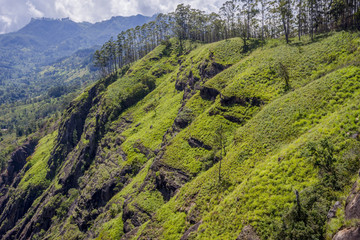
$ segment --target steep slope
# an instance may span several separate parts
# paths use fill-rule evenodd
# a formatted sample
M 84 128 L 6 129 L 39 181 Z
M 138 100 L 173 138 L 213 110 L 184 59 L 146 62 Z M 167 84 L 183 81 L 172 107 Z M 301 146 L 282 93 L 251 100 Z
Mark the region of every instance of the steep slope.
M 127 17 L 114 17 L 108 20 L 96 23 L 77 23 L 67 19 L 50 19 L 46 18 L 32 19 L 28 25 L 16 32 L 0 35 L 0 167 L 2 171 L 6 166 L 6 160 L 11 156 L 11 148 L 15 149 L 18 145 L 13 143 L 26 141 L 23 136 L 30 134 L 40 129 L 52 114 L 59 114 L 79 92 L 98 78 L 95 67 L 92 60 L 95 50 L 112 36 L 128 29 L 145 23 L 156 18 L 139 15 Z
M 0 201 L 0 234 L 3 239 L 244 239 L 251 236 L 255 239 L 304 239 L 325 237 L 327 214 L 333 204 L 348 192 L 356 177 L 359 166 L 359 136 L 360 70 L 359 39 L 356 33 L 341 32 L 319 37 L 315 42 L 307 41 L 285 45 L 279 40 L 272 40 L 264 44 L 255 41 L 251 42 L 251 52 L 243 54 L 241 39 L 231 39 L 207 45 L 192 45 L 193 50 L 186 55 L 176 56 L 176 42 L 162 45 L 127 69 L 99 81 L 73 101 L 47 136 L 40 140 L 34 152 L 10 184 L 3 186 Z M 326 152 L 336 179 L 321 168 L 322 152 Z M 331 238 L 344 222 L 338 221 L 328 227 L 327 237 Z
M 114 17 L 108 20 L 92 24 L 84 22 L 77 23 L 67 18 L 61 19 L 52 19 L 46 18 L 32 19 L 29 24 L 16 32 L 5 34 L 0 34 L 0 104 L 26 98 L 28 95 L 34 93 L 28 89 L 36 88 L 39 82 L 35 82 L 39 77 L 37 74 L 43 70 L 42 67 L 49 67 L 61 58 L 72 56 L 79 50 L 89 49 L 93 52 L 95 47 L 101 45 L 111 37 L 122 31 L 141 25 L 154 19 L 154 17 L 148 17 L 140 15 L 126 17 Z M 89 55 L 85 55 L 83 60 L 87 59 Z M 47 85 L 41 82 L 40 86 Z M 23 94 L 17 94 L 20 90 Z M 14 96 L 10 96 L 11 92 Z

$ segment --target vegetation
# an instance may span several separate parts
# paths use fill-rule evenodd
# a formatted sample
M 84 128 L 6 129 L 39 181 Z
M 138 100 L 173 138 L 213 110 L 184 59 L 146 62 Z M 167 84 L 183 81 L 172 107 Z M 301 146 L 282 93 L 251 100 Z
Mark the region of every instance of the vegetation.
M 329 220 L 327 214 L 336 201 L 344 201 L 353 183 L 358 177 L 359 162 L 360 74 L 360 42 L 358 32 L 327 32 L 332 29 L 358 27 L 357 6 L 346 7 L 346 18 L 336 18 L 334 11 L 344 11 L 330 4 L 332 10 L 322 8 L 324 2 L 301 2 L 296 6 L 290 1 L 270 3 L 246 1 L 239 2 L 227 1 L 220 10 L 219 24 L 201 25 L 201 19 L 217 15 L 202 13 L 181 4 L 173 14 L 160 16 L 143 28 L 132 29 L 119 35 L 120 41 L 109 40 L 95 55 L 95 61 L 103 74 L 103 78 L 83 91 L 63 112 L 61 116 L 54 116 L 40 135 L 43 136 L 34 152 L 18 175 L 21 181 L 10 186 L 4 186 L 4 208 L 0 210 L 0 234 L 7 236 L 28 236 L 34 239 L 120 239 L 236 239 L 249 226 L 260 239 L 331 239 L 342 226 L 358 226 L 356 221 L 345 221 L 344 206 Z M 298 25 L 293 23 L 295 11 L 302 14 Z M 56 104 L 66 94 L 50 99 Z M 286 40 L 276 39 L 283 30 Z M 261 13 L 261 28 L 255 23 Z M 64 88 L 60 86 L 56 91 L 60 95 Z
M 34 237 L 55 239 L 61 235 L 76 238 L 117 239 L 126 235 L 140 238 L 179 239 L 193 225 L 200 224 L 190 235 L 193 239 L 235 239 L 246 225 L 251 225 L 262 239 L 321 239 L 333 234 L 345 223 L 342 217 L 327 227 L 327 214 L 332 205 L 347 193 L 357 174 L 360 144 L 358 140 L 359 94 L 359 41 L 356 33 L 339 32 L 321 36 L 314 42 L 309 37 L 290 45 L 275 39 L 260 46 L 254 38 L 247 41 L 254 46 L 250 53 L 243 53 L 243 39 L 235 38 L 208 44 L 193 44 L 193 50 L 184 56 L 178 56 L 177 40 L 172 39 L 160 45 L 142 59 L 95 84 L 76 99 L 62 116 L 60 131 L 49 136 L 55 140 L 54 147 L 44 151 L 45 160 L 51 154 L 50 160 L 33 163 L 26 174 L 31 174 L 37 165 L 47 163 L 43 169 L 50 171 L 52 159 L 67 149 L 68 153 L 58 158 L 59 165 L 54 176 L 28 184 L 28 186 L 42 185 L 38 196 L 46 200 L 48 213 L 58 213 L 49 227 L 34 224 Z M 71 130 L 78 122 L 67 125 L 74 116 L 87 115 L 80 136 L 78 130 Z M 35 200 L 30 209 L 37 216 L 44 206 Z M 69 133 L 71 144 L 60 144 L 65 132 Z M 45 147 L 38 147 L 31 159 L 37 159 Z M 43 219 L 34 217 L 34 223 Z M 94 105 L 86 106 L 89 101 Z
M 68 19 L 50 19 L 46 18 L 32 19 L 30 23 L 17 32 L 6 34 L 0 36 L 0 141 L 0 167 L 4 168 L 11 152 L 9 149 L 13 149 L 20 145 L 28 135 L 40 130 L 44 125 L 55 114 L 57 118 L 70 102 L 83 90 L 98 78 L 97 69 L 92 63 L 92 56 L 96 46 L 101 44 L 119 29 L 125 30 L 153 19 L 139 15 L 131 17 L 115 17 L 97 24 L 81 23 L 76 23 Z
M 155 20 L 119 33 L 116 40 L 111 37 L 94 55 L 94 64 L 100 68 L 104 76 L 143 57 L 162 42 L 174 37 L 178 39 L 177 52 L 181 55 L 193 49 L 187 49 L 183 41 L 188 40 L 209 43 L 234 37 L 241 37 L 243 41 L 243 53 L 251 49 L 247 41 L 251 38 L 256 38 L 261 40 L 285 36 L 286 42 L 289 43 L 289 38 L 297 35 L 300 42 L 302 35 L 309 35 L 313 41 L 316 34 L 337 30 L 360 29 L 360 10 L 356 0 L 345 2 L 341 1 L 317 0 L 306 0 L 298 2 L 287 0 L 272 1 L 268 0 L 255 1 L 251 0 L 229 0 L 224 3 L 217 13 L 207 14 L 196 9 L 192 9 L 190 5 L 179 4 L 174 12 L 167 14 L 158 14 Z M 286 67 L 280 62 L 279 69 L 285 80 L 285 89 L 290 88 L 286 72 Z

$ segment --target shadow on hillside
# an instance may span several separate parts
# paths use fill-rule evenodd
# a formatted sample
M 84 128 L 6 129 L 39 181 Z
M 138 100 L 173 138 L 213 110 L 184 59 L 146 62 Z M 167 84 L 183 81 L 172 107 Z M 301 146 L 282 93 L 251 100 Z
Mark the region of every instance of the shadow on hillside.
M 296 47 L 309 45 L 313 43 L 318 42 L 332 35 L 334 33 L 330 32 L 326 32 L 328 33 L 322 33 L 314 36 L 313 40 L 309 39 L 298 41 L 298 40 L 295 42 L 291 42 L 287 45 Z
M 242 53 L 243 52 L 245 54 L 249 54 L 254 50 L 260 47 L 263 47 L 266 43 L 266 41 L 259 39 L 249 39 L 251 40 L 247 40 L 247 42 L 246 49 L 243 49 Z

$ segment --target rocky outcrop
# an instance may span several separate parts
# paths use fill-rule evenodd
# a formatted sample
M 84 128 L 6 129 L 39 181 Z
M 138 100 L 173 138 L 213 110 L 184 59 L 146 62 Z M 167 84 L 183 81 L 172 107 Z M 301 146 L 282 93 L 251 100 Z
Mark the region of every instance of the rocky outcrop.
M 232 115 L 226 114 L 222 115 L 224 116 L 224 118 L 231 122 L 240 124 L 244 122 L 244 120 L 236 117 Z
M 346 200 L 345 213 L 345 217 L 347 220 L 350 219 L 355 219 L 353 218 L 359 219 L 360 217 L 360 189 L 359 191 L 357 182 L 355 182 L 351 190 L 350 194 Z
M 135 142 L 133 146 L 134 148 L 135 149 L 136 149 L 141 153 L 147 157 L 145 158 L 149 158 L 148 159 L 152 157 L 153 155 L 154 157 L 154 154 L 152 150 L 144 146 L 142 142 L 140 141 L 136 141 L 138 142 Z
M 196 232 L 201 224 L 202 224 L 202 221 L 199 221 L 199 222 L 190 227 L 183 235 L 180 240 L 186 240 L 190 239 L 190 237 L 191 233 Z
M 185 107 L 181 107 L 179 111 L 177 116 L 174 121 L 174 127 L 182 129 L 186 128 L 192 121 L 193 119 L 193 114 L 191 110 Z
M 211 59 L 206 59 L 203 63 L 199 65 L 198 70 L 199 68 L 199 73 L 201 77 L 201 80 L 205 79 L 209 79 L 215 76 L 219 73 L 231 66 L 232 65 L 223 65 L 214 61 L 212 57 L 210 56 Z
M 0 223 L 2 223 L 0 230 L 0 236 L 4 236 L 1 238 L 5 240 L 12 239 L 21 239 L 20 237 L 21 231 L 20 230 L 24 229 L 24 225 L 29 221 L 29 217 L 26 217 L 25 215 L 33 203 L 38 197 L 44 189 L 38 186 L 36 186 L 29 189 L 29 191 L 23 191 L 19 192 L 15 200 L 13 196 L 8 196 L 9 202 L 11 204 L 6 204 L 4 209 L 0 217 Z M 19 219 L 21 219 L 25 216 L 21 224 L 16 225 Z M 11 229 L 11 231 L 7 231 Z
M 51 157 L 48 161 L 49 169 L 47 176 L 48 179 L 54 179 L 57 170 L 64 160 L 69 152 L 77 145 L 84 130 L 85 121 L 88 115 L 90 110 L 94 103 L 93 101 L 96 96 L 97 92 L 97 87 L 93 86 L 88 92 L 86 97 L 81 100 L 77 104 L 73 103 L 70 105 L 66 111 L 66 116 L 61 123 L 59 129 L 59 134 L 57 140 L 57 142 Z M 98 102 L 98 99 L 95 101 Z
M 120 184 L 116 179 L 120 179 L 116 177 L 103 184 L 100 188 L 94 189 L 89 193 L 88 192 L 89 197 L 83 198 L 85 197 L 80 197 L 76 203 L 71 207 L 75 209 L 76 217 L 74 217 L 74 221 L 82 232 L 86 232 L 90 226 L 92 221 L 96 219 L 96 218 L 101 212 L 101 207 L 105 206 L 108 201 L 118 192 L 118 188 L 116 191 L 116 187 Z M 128 180 L 124 178 L 123 184 Z
M 248 97 L 226 96 L 222 96 L 221 100 L 220 102 L 222 106 L 230 106 L 236 104 L 240 105 L 245 107 L 250 105 L 251 106 L 256 106 L 258 107 L 264 104 L 264 102 L 262 99 L 255 97 Z
M 200 95 L 203 99 L 210 100 L 215 100 L 216 98 L 220 93 L 217 89 L 204 86 L 202 86 L 200 90 Z
M 190 137 L 188 140 L 188 144 L 193 148 L 203 148 L 207 150 L 212 150 L 212 147 L 203 143 L 203 142 L 197 139 Z
M 36 189 L 29 193 L 23 192 L 18 196 L 14 199 L 9 192 L 9 188 L 16 188 L 21 179 L 19 175 L 21 171 L 25 172 L 24 166 L 25 166 L 27 158 L 32 155 L 38 142 L 38 141 L 33 139 L 28 141 L 22 146 L 16 149 L 13 153 L 8 163 L 8 167 L 4 173 L 0 175 L 0 236 L 4 235 L 6 231 L 12 228 L 18 220 L 25 214 L 27 210 L 31 205 L 32 201 L 37 197 L 37 193 Z
M 47 179 L 52 180 L 58 173 L 57 187 L 51 186 L 45 193 L 43 189 L 30 189 L 22 193 L 17 200 L 5 205 L 6 214 L 2 214 L 0 221 L 2 225 L 0 229 L 1 235 L 7 236 L 3 239 L 28 239 L 34 237 L 43 230 L 47 231 L 51 226 L 53 217 L 57 214 L 56 210 L 60 207 L 62 201 L 55 200 L 68 195 L 70 189 L 82 190 L 86 188 L 80 185 L 80 177 L 92 180 L 86 183 L 91 184 L 93 188 L 86 192 L 86 198 L 81 198 L 74 200 L 69 208 L 65 209 L 67 217 L 78 211 L 73 221 L 77 224 L 80 230 L 85 232 L 97 216 L 102 213 L 103 206 L 125 185 L 129 177 L 138 172 L 139 168 L 134 169 L 130 166 L 121 167 L 107 166 L 112 177 L 104 182 L 96 182 L 98 178 L 91 176 L 85 176 L 95 159 L 99 166 L 105 162 L 103 157 L 97 150 L 102 148 L 101 142 L 106 146 L 106 141 L 101 141 L 109 129 L 106 124 L 114 115 L 112 110 L 103 101 L 100 92 L 117 77 L 112 76 L 99 82 L 86 93 L 83 98 L 74 103 L 68 108 L 60 125 L 58 137 L 54 149 L 48 162 L 49 168 Z M 152 153 L 141 144 L 136 146 L 139 150 L 149 157 Z M 119 128 L 124 129 L 133 121 L 119 121 Z M 131 105 L 139 101 L 132 98 L 130 102 L 121 105 L 122 109 L 117 114 L 122 113 L 126 104 Z M 127 156 L 120 149 L 119 154 L 124 160 Z M 122 139 L 118 139 L 114 142 L 121 145 Z M 41 200 L 34 203 L 40 196 Z M 19 224 L 15 225 L 20 220 Z
M 169 201 L 171 197 L 173 197 L 176 193 L 185 183 L 189 181 L 190 177 L 184 172 L 180 170 L 164 165 L 164 164 L 157 163 L 152 166 L 152 171 L 156 172 L 155 183 L 155 185 L 156 189 L 160 191 L 165 201 Z
M 333 240 L 359 240 L 360 238 L 360 228 L 358 227 L 354 227 L 352 228 L 348 228 L 341 230 L 337 233 L 336 234 L 333 238 Z
M 123 219 L 124 225 L 123 229 L 125 234 L 126 233 L 131 232 L 131 231 L 140 226 L 151 218 L 151 214 L 147 212 L 135 203 L 128 205 L 127 201 L 125 201 L 124 204 L 122 219 Z
M 349 195 L 346 200 L 345 209 L 345 218 L 346 220 L 355 219 L 360 219 L 360 190 L 357 182 L 355 182 L 351 190 Z M 333 238 L 333 240 L 356 240 L 360 239 L 360 227 L 356 226 L 356 227 L 341 229 L 337 232 Z M 335 204 L 335 206 L 330 210 L 328 214 L 328 218 L 334 216 L 336 212 L 335 207 L 339 207 L 340 202 L 339 204 Z
M 22 169 L 26 163 L 26 160 L 34 151 L 38 141 L 33 139 L 31 139 L 18 148 L 13 152 L 9 161 L 8 162 L 8 166 L 6 170 L 3 174 L 0 175 L 0 190 L 5 185 L 11 185 L 13 181 L 16 176 Z
M 239 235 L 236 239 L 237 240 L 260 240 L 260 238 L 256 233 L 252 226 L 250 225 L 248 225 L 244 227 Z
M 334 218 L 336 217 L 336 213 L 339 208 L 341 207 L 341 204 L 338 200 L 334 205 L 329 211 L 327 215 L 328 220 L 329 219 Z

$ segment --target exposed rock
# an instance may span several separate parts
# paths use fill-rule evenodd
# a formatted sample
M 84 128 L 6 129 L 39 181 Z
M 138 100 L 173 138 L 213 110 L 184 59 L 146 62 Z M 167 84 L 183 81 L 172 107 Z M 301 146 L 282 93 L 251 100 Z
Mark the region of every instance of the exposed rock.
M 215 76 L 230 66 L 230 65 L 225 66 L 219 63 L 212 61 L 210 62 L 208 59 L 203 62 L 203 63 L 199 65 L 199 73 L 202 79 L 209 79 Z
M 220 93 L 217 89 L 208 87 L 202 86 L 200 90 L 200 95 L 203 99 L 210 100 L 215 100 L 216 98 Z
M 360 190 L 357 182 L 355 182 L 351 190 L 349 195 L 346 200 L 345 209 L 345 218 L 346 220 L 355 219 L 360 219 Z M 333 240 L 356 240 L 360 239 L 360 227 L 351 227 L 353 228 L 348 228 L 342 229 L 336 233 L 336 234 L 333 238 Z M 342 205 L 336 204 L 339 202 L 337 202 L 334 207 L 333 206 L 334 211 L 330 210 L 328 214 L 328 218 L 332 216 L 336 213 L 335 207 L 339 208 Z
M 13 229 L 7 234 L 11 235 L 12 234 L 16 236 L 16 239 L 32 239 L 33 235 L 39 232 L 40 228 L 45 230 L 49 229 L 52 223 L 52 217 L 56 214 L 56 210 L 60 203 L 60 201 L 56 201 L 58 202 L 52 204 L 48 204 L 50 200 L 50 196 L 42 195 L 40 200 L 41 204 L 40 207 L 43 211 L 39 211 L 33 216 L 31 216 L 27 215 L 24 220 L 23 224 L 19 225 L 20 229 Z M 36 218 L 37 222 L 36 226 L 33 225 L 35 224 L 31 224 Z
M 138 151 L 144 155 L 149 159 L 150 158 L 154 155 L 153 151 L 151 149 L 147 148 L 139 141 L 138 141 L 134 143 L 133 147 L 138 150 Z
M 179 91 L 183 91 L 184 90 L 186 86 L 186 82 L 184 81 L 180 81 L 178 77 L 175 83 L 175 89 Z
M 130 240 L 134 239 L 134 238 L 136 235 L 139 229 L 139 227 L 135 227 L 134 229 L 129 232 L 125 233 L 121 238 L 121 240 Z
M 341 204 L 338 200 L 334 205 L 329 211 L 327 215 L 328 220 L 329 219 L 334 218 L 336 217 L 336 213 L 339 208 L 341 207 Z
M 100 143 L 107 144 L 106 140 L 100 141 L 107 132 L 113 129 L 107 129 L 105 125 L 112 113 L 112 109 L 107 107 L 99 100 L 100 94 L 97 85 L 105 82 L 100 82 L 90 90 L 87 96 L 68 109 L 68 113 L 59 127 L 59 135 L 50 159 L 48 163 L 50 170 L 46 177 L 51 180 L 58 173 L 58 188 L 53 187 L 41 195 L 45 189 L 37 189 L 31 188 L 17 196 L 16 201 L 12 201 L 11 204 L 6 203 L 4 213 L 0 217 L 0 223 L 7 219 L 6 224 L 2 224 L 0 231 L 0 235 L 7 235 L 2 239 L 28 239 L 43 230 L 48 230 L 59 206 L 60 202 L 52 202 L 52 206 L 47 206 L 48 203 L 58 196 L 66 196 L 71 188 L 79 189 L 79 180 L 87 171 L 96 157 L 97 149 L 102 147 Z M 127 181 L 129 176 L 133 175 L 134 170 L 124 168 L 124 173 L 127 177 L 112 174 L 113 178 L 106 182 L 93 184 L 94 188 L 87 192 L 86 199 L 76 199 L 72 204 L 67 214 L 72 214 L 75 209 L 81 209 L 80 214 L 74 218 L 74 222 L 78 225 L 80 230 L 86 231 L 93 221 L 101 212 L 102 207 L 107 203 L 110 198 L 116 194 Z M 80 137 L 85 131 L 86 141 L 79 141 Z M 85 119 L 90 117 L 95 121 L 89 121 L 85 126 Z M 42 199 L 33 204 L 40 195 Z M 106 78 L 105 85 L 112 81 Z M 125 127 L 128 123 L 120 121 Z M 98 158 L 101 164 L 103 158 Z M 87 180 L 92 177 L 86 176 Z M 17 221 L 20 224 L 15 225 Z M 22 219 L 21 222 L 17 220 Z
M 185 107 L 181 107 L 179 110 L 178 114 L 174 121 L 174 126 L 176 127 L 180 127 L 178 128 L 183 129 L 185 128 L 191 123 L 193 119 L 193 115 L 191 110 Z
M 244 227 L 239 235 L 236 239 L 237 240 L 260 240 L 259 236 L 257 235 L 255 231 L 251 225 L 248 225 Z
M 95 86 L 89 90 L 87 98 L 82 99 L 81 102 L 76 105 L 71 104 L 66 111 L 68 116 L 60 125 L 59 129 L 59 133 L 56 146 L 51 158 L 49 159 L 48 164 L 50 169 L 47 174 L 47 178 L 50 179 L 54 178 L 57 168 L 61 165 L 61 160 L 65 159 L 65 157 L 76 145 L 80 139 L 83 132 L 84 128 L 85 121 L 88 115 L 89 111 L 93 104 L 93 98 L 95 98 L 97 90 Z
M 122 219 L 123 219 L 124 225 L 123 229 L 125 233 L 131 232 L 135 228 L 140 226 L 151 218 L 151 214 L 147 212 L 141 208 L 136 204 L 132 204 L 131 207 L 128 206 L 126 201 L 125 200 L 124 205 Z
M 16 149 L 12 154 L 10 159 L 8 162 L 8 166 L 6 170 L 3 174 L 0 175 L 0 192 L 2 192 L 1 190 L 4 184 L 5 185 L 11 185 L 15 177 L 20 171 L 24 166 L 26 164 L 26 160 L 34 151 L 38 141 L 32 139 Z
M 359 219 L 360 217 L 360 189 L 359 191 L 357 182 L 355 182 L 351 190 L 350 194 L 346 200 L 345 213 L 345 218 L 348 219 L 346 220 L 355 218 Z
M 31 188 L 28 192 L 22 191 L 13 202 L 11 200 L 11 204 L 7 204 L 0 217 L 0 223 L 2 223 L 0 230 L 0 236 L 3 236 L 2 239 L 22 239 L 19 237 L 22 231 L 18 231 L 24 229 L 25 225 L 29 221 L 29 217 L 27 217 L 23 220 L 21 225 L 16 225 L 19 219 L 23 218 L 25 214 L 31 206 L 34 201 L 41 193 L 44 189 L 38 186 Z M 7 231 L 11 229 L 11 231 Z
M 180 91 L 184 91 L 187 88 L 191 88 L 193 89 L 194 84 L 200 79 L 194 78 L 193 73 L 190 69 L 190 71 L 189 73 L 186 77 L 182 76 L 182 72 L 180 71 L 177 76 L 176 83 L 175 81 L 175 86 L 176 90 Z M 181 67 L 180 69 L 182 69 Z
M 341 230 L 337 233 L 336 234 L 333 238 L 333 240 L 359 240 L 360 238 L 360 227 L 356 227 L 352 228 L 348 228 Z
M 95 189 L 89 193 L 89 197 L 87 198 L 80 197 L 76 203 L 77 217 L 74 218 L 74 220 L 79 227 L 80 231 L 86 232 L 90 226 L 90 223 L 102 212 L 97 210 L 106 205 L 106 203 L 120 190 L 114 191 L 118 183 L 115 177 L 106 182 L 99 188 Z M 118 178 L 124 184 L 128 178 Z
M 191 121 L 190 119 L 190 121 L 187 119 L 181 118 L 177 118 L 174 120 L 174 124 L 178 127 L 182 129 L 186 128 L 189 124 Z
M 238 123 L 239 124 L 243 123 L 243 120 L 231 115 L 227 114 L 226 114 L 224 115 L 223 115 L 225 119 L 226 119 L 234 123 Z
M 191 233 L 196 232 L 201 224 L 202 224 L 202 221 L 199 222 L 190 227 L 183 235 L 180 240 L 188 240 Z
M 230 66 L 230 65 L 225 66 L 221 64 L 217 63 L 213 61 L 206 60 L 205 62 L 200 65 L 199 66 L 199 73 L 201 77 L 201 80 L 208 79 L 212 78 Z M 200 96 L 204 99 L 210 100 L 214 100 L 220 93 L 217 89 L 203 86 L 200 89 Z
M 32 201 L 39 195 L 37 189 L 33 189 L 33 191 L 28 193 L 23 192 L 14 200 L 9 192 L 9 187 L 15 188 L 17 186 L 21 179 L 18 175 L 20 171 L 26 172 L 24 171 L 27 169 L 23 169 L 26 163 L 26 159 L 33 153 L 37 144 L 37 140 L 30 140 L 22 146 L 16 149 L 13 153 L 8 163 L 8 167 L 6 171 L 0 176 L 1 181 L 0 190 L 0 221 L 1 225 L 0 230 L 0 236 L 4 235 L 8 230 L 12 228 L 15 224 L 26 212 L 31 205 Z
M 155 181 L 155 186 L 161 193 L 165 201 L 169 201 L 171 197 L 172 197 L 176 194 L 177 190 L 181 187 L 187 182 L 189 181 L 189 177 L 187 174 L 180 170 L 176 169 L 170 167 L 159 163 L 155 163 L 152 167 L 152 171 L 156 172 Z
M 203 148 L 207 150 L 212 150 L 212 147 L 203 143 L 203 142 L 194 138 L 190 137 L 188 140 L 189 145 L 194 148 Z
M 236 104 L 238 104 L 242 106 L 250 106 L 248 105 L 255 106 L 259 106 L 264 104 L 263 100 L 259 98 L 255 97 L 247 97 L 243 98 L 235 96 L 229 96 L 231 97 L 226 96 L 222 96 L 220 102 L 222 106 L 228 106 Z
M 359 139 L 359 133 L 357 132 L 353 134 L 350 136 L 350 137 L 354 139 Z

